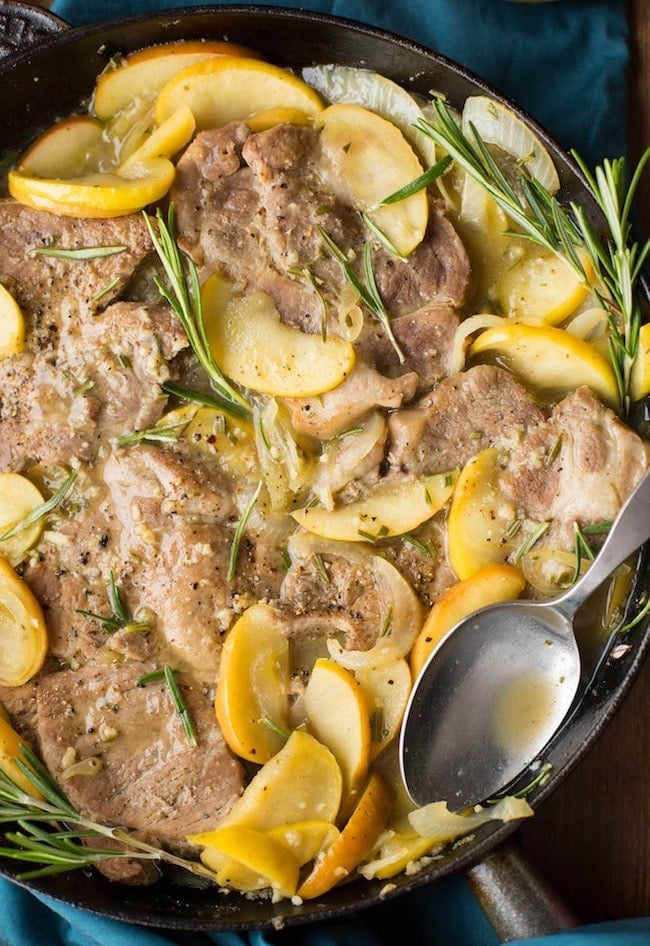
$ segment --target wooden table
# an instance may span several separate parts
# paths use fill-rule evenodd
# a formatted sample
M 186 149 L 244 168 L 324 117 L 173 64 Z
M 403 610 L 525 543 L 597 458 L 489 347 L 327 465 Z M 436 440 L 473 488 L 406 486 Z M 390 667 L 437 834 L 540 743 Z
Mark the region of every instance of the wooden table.
M 581 920 L 585 923 L 650 914 L 650 661 L 647 661 L 623 705 L 603 735 L 576 769 L 522 830 L 523 849 L 529 860 L 542 872 Z M 632 60 L 630 76 L 630 108 L 629 135 L 631 160 L 637 158 L 650 143 L 650 1 L 634 0 L 629 5 Z M 637 203 L 641 230 L 646 238 L 650 233 L 650 166 L 639 190 Z

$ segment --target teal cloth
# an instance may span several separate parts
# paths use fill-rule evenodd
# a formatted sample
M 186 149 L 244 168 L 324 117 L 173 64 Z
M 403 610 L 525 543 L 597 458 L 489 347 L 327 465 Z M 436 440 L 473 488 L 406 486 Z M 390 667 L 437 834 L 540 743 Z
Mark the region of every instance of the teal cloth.
M 625 152 L 625 92 L 628 52 L 625 0 L 559 0 L 547 3 L 515 3 L 504 0 L 315 0 L 303 3 L 282 4 L 346 17 L 391 30 L 432 48 L 471 69 L 532 114 L 566 147 L 575 147 L 590 164 Z M 71 908 L 0 879 L 0 946 L 213 946 L 390 946 L 404 939 L 423 946 L 496 946 L 496 937 L 462 876 L 451 876 L 351 917 L 271 932 L 195 934 L 142 929 Z M 585 927 L 556 936 L 526 940 L 527 946 L 633 946 L 650 943 L 650 918 Z M 55 0 L 52 10 L 72 25 L 195 4 L 160 0 L 103 0 L 101 5 L 83 0 Z

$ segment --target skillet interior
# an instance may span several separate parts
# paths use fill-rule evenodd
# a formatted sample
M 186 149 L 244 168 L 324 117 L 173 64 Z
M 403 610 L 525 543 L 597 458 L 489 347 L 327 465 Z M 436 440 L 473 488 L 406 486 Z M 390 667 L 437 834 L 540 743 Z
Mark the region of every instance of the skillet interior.
M 312 13 L 245 6 L 220 8 L 205 7 L 138 18 L 69 31 L 0 66 L 3 100 L 0 128 L 5 149 L 19 150 L 57 117 L 71 113 L 90 92 L 98 75 L 112 55 L 155 43 L 194 38 L 225 38 L 254 47 L 271 61 L 284 66 L 299 66 L 321 62 L 335 62 L 371 67 L 411 89 L 425 94 L 432 89 L 443 92 L 453 105 L 460 105 L 467 95 L 482 91 L 501 97 L 484 82 L 444 58 L 412 42 L 373 28 Z M 28 886 L 59 900 L 110 917 L 149 926 L 194 930 L 247 929 L 304 923 L 353 912 L 379 902 L 385 882 L 352 882 L 302 906 L 221 895 L 205 882 L 168 872 L 154 888 L 134 888 L 112 885 L 97 874 L 78 872 L 31 882 Z M 587 695 L 544 756 L 554 765 L 550 780 L 529 799 L 536 808 L 570 771 L 603 729 L 622 700 L 646 652 L 650 635 L 647 620 L 625 638 L 630 647 L 619 659 L 603 662 Z M 442 875 L 471 866 L 516 829 L 510 825 L 488 827 L 414 877 L 397 877 L 387 897 L 395 897 Z M 584 200 L 583 183 L 573 164 L 547 134 L 526 116 L 555 158 L 567 198 Z M 650 587 L 648 554 L 641 557 L 629 601 L 632 614 Z M 11 861 L 0 861 L 0 873 L 14 880 L 17 868 Z

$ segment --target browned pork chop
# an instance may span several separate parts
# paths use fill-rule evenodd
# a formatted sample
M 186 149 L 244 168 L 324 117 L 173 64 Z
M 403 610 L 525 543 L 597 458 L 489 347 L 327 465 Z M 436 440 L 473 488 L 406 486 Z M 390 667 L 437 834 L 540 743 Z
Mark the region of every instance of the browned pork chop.
M 88 663 L 78 671 L 55 672 L 41 679 L 37 689 L 39 747 L 46 765 L 61 783 L 73 805 L 94 819 L 146 832 L 162 843 L 182 849 L 187 847 L 186 834 L 213 829 L 241 792 L 243 781 L 243 770 L 227 749 L 217 726 L 209 693 L 189 679 L 180 676 L 178 682 L 197 733 L 197 746 L 191 746 L 164 679 L 138 687 L 137 680 L 154 666 L 129 663 L 111 666 Z M 74 774 L 74 765 L 85 760 L 96 760 L 81 774 Z
M 178 163 L 177 176 L 172 192 L 183 247 L 194 257 L 204 278 L 218 267 L 243 286 L 266 291 L 273 297 L 284 320 L 311 332 L 320 331 L 325 304 L 332 330 L 337 331 L 337 299 L 344 280 L 340 265 L 330 257 L 322 233 L 347 252 L 355 250 L 360 262 L 362 245 L 369 238 L 360 215 L 348 204 L 346 187 L 337 179 L 321 147 L 320 133 L 307 127 L 280 126 L 252 135 L 243 122 L 199 134 Z M 438 205 L 434 205 L 425 241 L 404 261 L 393 258 L 377 245 L 372 249 L 377 282 L 386 304 L 393 314 L 435 303 L 458 306 L 463 302 L 469 281 L 469 260 L 460 239 Z

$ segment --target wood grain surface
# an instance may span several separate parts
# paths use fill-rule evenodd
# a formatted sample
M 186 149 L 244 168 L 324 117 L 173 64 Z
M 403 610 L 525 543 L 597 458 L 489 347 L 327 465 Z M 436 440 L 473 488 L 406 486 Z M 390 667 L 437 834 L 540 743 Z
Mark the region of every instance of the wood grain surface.
M 523 850 L 530 861 L 541 871 L 578 917 L 585 923 L 650 914 L 650 661 L 646 661 L 626 700 L 604 733 L 582 762 L 522 830 Z M 631 63 L 629 82 L 630 101 L 628 126 L 631 162 L 650 145 L 650 0 L 633 0 L 629 4 Z M 640 231 L 647 237 L 650 233 L 650 167 L 638 192 L 637 207 Z

